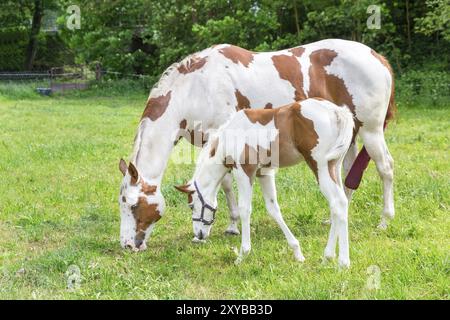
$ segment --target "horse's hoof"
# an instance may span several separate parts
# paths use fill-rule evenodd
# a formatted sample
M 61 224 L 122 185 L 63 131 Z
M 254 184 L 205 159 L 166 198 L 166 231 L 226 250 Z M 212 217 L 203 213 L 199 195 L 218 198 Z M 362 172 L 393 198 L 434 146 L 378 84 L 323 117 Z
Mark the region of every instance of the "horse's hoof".
M 226 228 L 225 235 L 233 235 L 231 236 L 239 235 L 240 233 L 240 231 L 236 228 L 232 228 L 230 226 L 227 230 Z
M 378 224 L 377 229 L 382 230 L 386 230 L 388 226 L 387 222 L 383 221 L 381 221 L 379 225 Z
M 235 265 L 237 266 L 241 264 L 243 260 L 243 256 L 241 255 L 239 255 L 234 262 Z
M 338 265 L 340 270 L 348 270 L 350 267 L 350 260 L 346 259 L 347 260 L 340 260 L 338 261 Z
M 305 258 L 302 253 L 294 253 L 294 258 L 295 256 L 296 261 L 303 263 L 305 260 Z
M 206 243 L 206 240 L 202 239 L 198 239 L 197 237 L 194 237 L 192 240 L 193 243 L 198 244 L 202 244 Z

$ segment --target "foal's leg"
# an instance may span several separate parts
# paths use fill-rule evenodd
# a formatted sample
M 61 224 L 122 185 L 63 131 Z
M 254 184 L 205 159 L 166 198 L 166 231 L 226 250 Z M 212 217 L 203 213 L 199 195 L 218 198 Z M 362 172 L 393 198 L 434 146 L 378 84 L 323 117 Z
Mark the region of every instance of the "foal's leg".
M 324 164 L 318 164 L 318 173 L 320 189 L 321 191 L 328 201 L 331 213 L 331 224 L 329 238 L 324 254 L 325 258 L 334 258 L 335 256 L 336 241 L 339 240 L 339 255 L 338 262 L 341 267 L 350 267 L 349 249 L 348 228 L 348 202 L 344 190 L 340 187 L 341 183 L 338 181 L 335 182 L 330 175 L 328 167 L 328 162 Z M 336 177 L 340 180 L 340 175 Z
M 281 214 L 277 199 L 275 180 L 275 176 L 272 174 L 268 175 L 263 175 L 258 177 L 259 179 L 265 202 L 266 207 L 268 211 L 271 216 L 277 223 L 283 232 L 288 242 L 289 246 L 293 249 L 296 260 L 303 262 L 305 259 L 301 251 L 300 247 L 299 242 L 292 233 L 286 224 Z
M 350 146 L 344 158 L 343 165 L 343 174 L 344 178 L 346 178 L 357 156 L 358 151 L 357 148 L 356 142 L 355 140 Z M 354 190 L 344 187 L 345 189 L 345 193 L 349 202 L 351 201 L 352 195 L 354 191 Z M 340 176 L 340 171 L 339 174 Z M 356 140 L 356 136 L 355 139 Z
M 371 131 L 364 129 L 364 125 L 360 131 L 360 135 L 366 148 L 368 153 L 375 163 L 380 177 L 383 182 L 383 187 L 384 207 L 380 224 L 379 224 L 378 228 L 383 229 L 387 229 L 388 220 L 392 219 L 395 213 L 394 209 L 393 186 L 393 169 L 394 163 L 386 144 L 384 137 L 384 133 L 381 126 L 377 129 Z
M 236 169 L 238 170 L 234 170 L 237 184 L 238 188 L 238 201 L 239 213 L 241 222 L 242 234 L 242 239 L 241 246 L 238 258 L 236 259 L 235 264 L 240 264 L 245 256 L 248 255 L 251 249 L 250 226 L 251 205 L 252 201 L 252 179 L 246 175 L 244 171 L 240 169 Z
M 225 193 L 227 203 L 230 213 L 230 224 L 224 233 L 232 235 L 237 235 L 240 233 L 237 225 L 239 216 L 238 208 L 235 196 L 233 192 L 232 185 L 232 174 L 227 173 L 222 181 L 222 187 Z

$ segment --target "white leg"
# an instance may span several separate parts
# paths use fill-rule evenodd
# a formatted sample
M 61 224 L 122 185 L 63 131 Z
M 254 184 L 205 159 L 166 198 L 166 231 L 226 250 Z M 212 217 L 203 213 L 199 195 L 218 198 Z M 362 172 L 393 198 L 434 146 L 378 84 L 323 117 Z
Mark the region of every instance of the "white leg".
M 318 164 L 318 172 L 320 189 L 321 191 L 328 201 L 331 213 L 331 224 L 329 237 L 327 245 L 325 249 L 324 255 L 326 259 L 333 258 L 335 254 L 336 241 L 339 240 L 339 253 L 338 262 L 340 267 L 348 268 L 350 265 L 348 232 L 348 202 L 344 190 L 340 187 L 340 183 L 335 183 L 329 173 L 327 164 L 322 165 Z M 340 174 L 337 178 L 340 179 Z
M 237 235 L 240 233 L 237 225 L 239 216 L 238 208 L 235 196 L 232 187 L 232 174 L 227 173 L 222 181 L 222 188 L 225 193 L 227 204 L 230 214 L 230 223 L 228 227 L 224 233 L 232 235 Z
M 357 156 L 358 151 L 357 149 L 356 140 L 355 142 L 351 144 L 344 158 L 343 165 L 343 173 L 344 179 L 346 178 Z M 344 187 L 345 193 L 349 202 L 351 201 L 352 195 L 354 190 Z M 340 176 L 340 171 L 339 174 Z
M 378 227 L 382 229 L 387 228 L 388 220 L 392 219 L 395 214 L 393 192 L 393 169 L 394 163 L 387 147 L 382 129 L 371 131 L 364 130 L 364 126 L 360 133 L 360 134 L 368 153 L 375 163 L 380 177 L 383 183 L 383 190 L 384 206 L 381 221 Z
M 236 169 L 238 170 L 234 170 L 237 184 L 238 188 L 238 199 L 239 213 L 241 221 L 242 235 L 242 239 L 241 246 L 238 258 L 236 259 L 235 264 L 240 264 L 246 255 L 248 255 L 251 249 L 250 224 L 251 207 L 252 197 L 252 185 L 249 178 L 241 169 Z
M 300 247 L 299 242 L 292 233 L 286 224 L 281 214 L 277 199 L 275 180 L 275 176 L 272 174 L 268 175 L 265 175 L 258 177 L 259 179 L 265 202 L 266 207 L 268 211 L 271 216 L 277 223 L 283 232 L 288 242 L 289 246 L 293 249 L 296 260 L 303 262 L 305 259 L 301 251 Z

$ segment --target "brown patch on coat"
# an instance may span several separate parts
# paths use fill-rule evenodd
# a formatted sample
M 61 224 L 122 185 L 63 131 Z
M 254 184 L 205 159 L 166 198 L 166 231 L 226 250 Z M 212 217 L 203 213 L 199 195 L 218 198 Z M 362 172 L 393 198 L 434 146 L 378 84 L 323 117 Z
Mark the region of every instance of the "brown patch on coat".
M 272 57 L 273 63 L 279 74 L 280 78 L 289 81 L 295 90 L 295 94 L 293 98 L 296 101 L 298 101 L 306 99 L 306 96 L 303 90 L 303 77 L 300 64 L 296 56 L 290 56 L 283 54 L 281 55 L 276 55 Z
M 136 223 L 136 231 L 138 234 L 146 231 L 149 226 L 153 223 L 157 222 L 161 217 L 159 210 L 157 208 L 158 204 L 149 204 L 145 197 L 139 197 L 137 203 L 133 209 L 132 207 L 132 213 L 135 219 Z
M 218 146 L 219 141 L 217 137 L 214 141 L 212 141 L 210 149 L 209 158 L 214 157 L 215 154 Z
M 205 57 L 203 57 L 191 56 L 187 61 L 180 65 L 177 69 L 180 73 L 185 74 L 191 73 L 202 68 L 205 64 L 207 60 Z
M 248 68 L 250 63 L 253 61 L 254 55 L 255 53 L 245 49 L 235 46 L 231 45 L 226 47 L 219 50 L 219 52 L 236 64 L 239 64 L 239 62 L 244 66 Z
M 174 142 L 174 146 L 178 143 L 180 139 L 184 137 L 187 141 L 193 145 L 201 147 L 207 142 L 207 135 L 201 131 L 194 129 L 186 129 L 187 127 L 187 121 L 188 120 L 184 119 L 179 123 L 180 130 L 177 137 Z
M 296 48 L 292 48 L 288 50 L 290 52 L 297 57 L 301 57 L 305 50 L 305 48 L 301 47 L 294 47 Z
M 148 196 L 150 195 L 154 195 L 157 189 L 157 186 L 155 185 L 150 185 L 144 182 L 142 182 L 142 184 L 141 188 L 142 192 Z
M 273 108 L 273 104 L 271 103 L 267 103 L 264 108 L 265 109 L 272 109 Z
M 236 110 L 238 111 L 243 109 L 247 109 L 250 108 L 250 103 L 249 99 L 245 96 L 237 89 L 235 91 L 235 95 L 237 102 Z
M 147 117 L 154 121 L 161 117 L 165 111 L 169 103 L 171 96 L 171 91 L 169 91 L 166 95 L 162 95 L 155 98 L 150 98 L 147 102 L 147 104 L 142 116 L 141 119 Z
M 262 125 L 266 125 L 271 121 L 273 120 L 275 115 L 278 111 L 278 109 L 248 109 L 244 111 L 248 119 L 253 123 L 259 122 Z
M 325 68 L 331 64 L 334 59 L 338 55 L 335 51 L 328 49 L 321 49 L 313 52 L 310 56 L 311 66 L 309 70 L 310 80 L 310 86 L 308 94 L 309 97 L 320 97 L 330 101 L 339 106 L 347 105 L 355 116 L 355 106 L 352 97 L 347 88 L 344 82 L 344 80 L 336 76 L 326 72 Z M 359 120 L 355 118 L 354 138 L 359 129 L 362 124 Z
M 252 147 L 251 147 L 247 144 L 245 144 L 245 146 L 240 157 L 240 165 L 243 170 L 248 177 L 251 185 L 253 183 L 253 179 L 255 175 L 256 171 L 258 167 L 258 152 Z
M 317 162 L 313 158 L 311 153 L 313 148 L 318 144 L 318 135 L 315 131 L 313 121 L 303 116 L 300 111 L 301 107 L 301 104 L 295 103 L 292 109 L 296 115 L 294 129 L 295 138 L 298 150 L 303 156 L 318 180 L 318 175 Z
M 246 144 L 242 152 L 240 158 L 240 164 L 243 170 L 248 177 L 251 183 L 253 183 L 253 179 L 255 175 L 260 176 L 260 167 L 271 167 L 271 151 L 263 148 L 258 145 L 256 149 Z
M 226 168 L 233 169 L 233 168 L 236 169 L 237 167 L 236 163 L 232 157 L 230 156 L 226 156 L 224 160 L 223 159 L 223 164 Z
M 371 50 L 371 54 L 377 59 L 387 68 L 390 73 L 392 78 L 391 93 L 387 112 L 386 117 L 386 121 L 394 118 L 397 111 L 397 110 L 395 102 L 395 93 L 394 74 L 393 70 L 387 59 L 373 50 Z
M 328 161 L 328 168 L 329 174 L 332 180 L 337 184 L 338 182 L 337 183 L 336 166 L 337 160 L 330 160 L 332 161 Z

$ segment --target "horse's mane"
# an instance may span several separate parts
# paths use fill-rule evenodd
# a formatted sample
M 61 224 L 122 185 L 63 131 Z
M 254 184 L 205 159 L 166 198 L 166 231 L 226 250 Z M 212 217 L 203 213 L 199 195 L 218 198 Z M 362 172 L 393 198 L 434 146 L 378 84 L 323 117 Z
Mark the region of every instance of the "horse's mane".
M 174 75 L 177 74 L 172 71 L 176 70 L 179 66 L 180 64 L 179 62 L 175 62 L 166 69 L 163 73 L 158 81 L 154 85 L 151 90 L 151 92 L 156 91 L 160 91 L 167 87 L 171 85 L 174 79 Z

